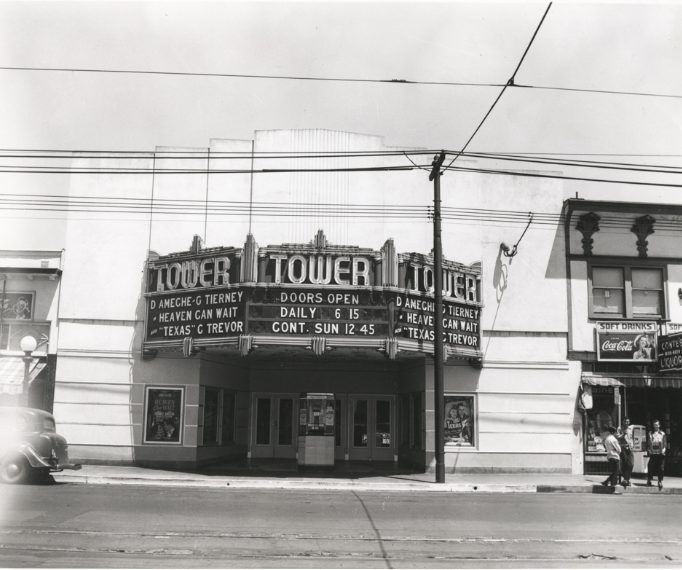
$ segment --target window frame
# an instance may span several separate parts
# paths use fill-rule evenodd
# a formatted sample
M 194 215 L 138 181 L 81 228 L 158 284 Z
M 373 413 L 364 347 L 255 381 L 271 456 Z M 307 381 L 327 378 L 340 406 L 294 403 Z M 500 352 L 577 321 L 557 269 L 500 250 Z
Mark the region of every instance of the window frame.
M 596 260 L 588 262 L 587 273 L 588 297 L 588 304 L 589 318 L 595 320 L 658 320 L 665 321 L 669 320 L 667 287 L 668 281 L 667 264 L 643 259 L 626 262 L 619 260 Z M 593 274 L 594 268 L 617 268 L 623 270 L 623 288 L 624 296 L 623 301 L 624 315 L 615 315 L 611 313 L 599 313 L 595 311 L 593 291 Z M 632 269 L 660 269 L 662 279 L 661 314 L 657 315 L 651 314 L 634 314 L 632 302 L 633 298 L 632 275 Z

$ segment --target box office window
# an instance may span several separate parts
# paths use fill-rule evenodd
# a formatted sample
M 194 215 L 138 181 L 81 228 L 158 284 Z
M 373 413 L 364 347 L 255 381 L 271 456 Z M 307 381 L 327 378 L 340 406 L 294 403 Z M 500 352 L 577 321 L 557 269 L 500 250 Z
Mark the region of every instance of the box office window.
M 664 270 L 660 267 L 646 267 L 603 265 L 592 265 L 590 269 L 590 318 L 652 318 L 665 316 L 665 306 L 663 290 L 664 284 Z

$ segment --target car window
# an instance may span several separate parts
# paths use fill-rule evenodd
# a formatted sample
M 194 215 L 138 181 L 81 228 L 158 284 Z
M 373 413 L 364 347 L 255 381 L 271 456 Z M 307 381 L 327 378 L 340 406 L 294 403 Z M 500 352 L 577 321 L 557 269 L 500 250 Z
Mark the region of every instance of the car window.
M 49 418 L 44 418 L 43 423 L 43 429 L 46 433 L 47 432 L 55 433 L 56 431 L 55 423 L 53 419 Z

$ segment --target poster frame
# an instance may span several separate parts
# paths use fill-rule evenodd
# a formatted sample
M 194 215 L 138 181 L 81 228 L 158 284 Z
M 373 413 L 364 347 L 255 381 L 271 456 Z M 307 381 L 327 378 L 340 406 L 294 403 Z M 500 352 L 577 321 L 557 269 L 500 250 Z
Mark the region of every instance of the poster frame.
M 2 317 L 2 322 L 18 323 L 35 322 L 36 291 L 2 291 L 0 288 L 0 311 L 4 312 L 2 308 L 4 301 L 9 295 L 16 296 L 30 296 L 30 318 L 24 319 L 14 319 L 3 314 Z
M 145 385 L 144 412 L 143 437 L 143 444 L 158 445 L 183 445 L 184 427 L 184 423 L 185 387 L 181 386 Z M 178 441 L 171 441 L 149 440 L 147 439 L 149 416 L 150 393 L 152 390 L 163 391 L 169 391 L 180 392 L 179 434 Z
M 473 418 L 473 427 L 472 432 L 473 442 L 468 445 L 449 445 L 444 440 L 444 448 L 445 452 L 475 451 L 478 450 L 479 435 L 478 430 L 478 409 L 476 393 L 454 392 L 449 391 L 444 393 L 444 420 L 448 419 L 446 410 L 449 400 L 465 399 L 470 400 L 469 408 L 470 412 L 469 419 Z

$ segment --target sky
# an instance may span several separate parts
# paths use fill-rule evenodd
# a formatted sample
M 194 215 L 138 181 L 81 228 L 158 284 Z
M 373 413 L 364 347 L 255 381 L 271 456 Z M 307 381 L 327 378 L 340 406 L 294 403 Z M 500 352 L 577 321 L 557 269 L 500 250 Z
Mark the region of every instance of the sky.
M 511 77 L 546 9 L 545 3 L 383 2 L 19 2 L 0 2 L 0 67 L 44 67 L 290 76 L 504 84 Z M 251 139 L 255 130 L 317 128 L 381 135 L 388 145 L 460 150 L 499 94 L 501 88 L 379 83 L 0 70 L 0 149 L 105 150 L 151 151 L 157 146 L 207 147 L 210 138 Z M 554 3 L 515 78 L 516 84 L 682 95 L 682 7 L 673 3 Z M 657 155 L 682 155 L 682 99 L 512 88 L 506 91 L 467 150 L 491 152 L 578 153 Z M 44 233 L 50 233 L 54 249 L 63 247 L 63 223 L 57 219 L 35 221 L 35 213 L 7 210 L 0 214 L 0 248 L 45 246 Z M 564 194 L 594 199 L 680 203 L 680 189 L 568 182 Z M 0 193 L 67 194 L 68 175 L 0 174 Z M 565 168 L 566 175 L 681 183 L 681 177 Z M 682 157 L 596 157 L 601 160 L 682 166 Z M 4 165 L 19 161 L 3 158 Z

